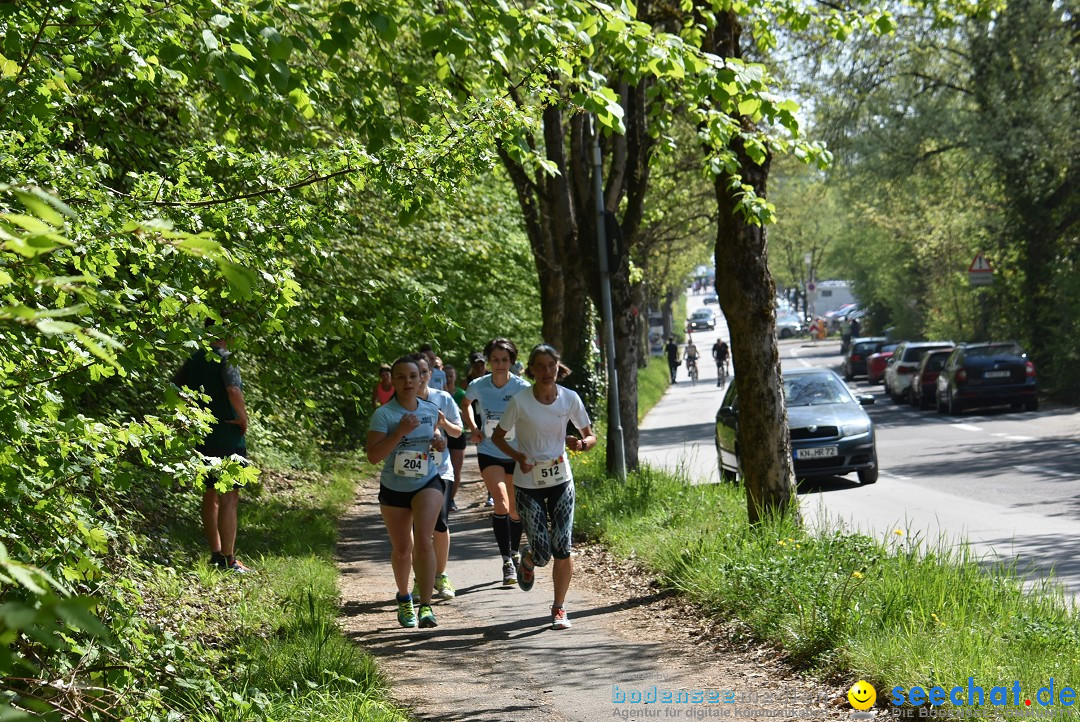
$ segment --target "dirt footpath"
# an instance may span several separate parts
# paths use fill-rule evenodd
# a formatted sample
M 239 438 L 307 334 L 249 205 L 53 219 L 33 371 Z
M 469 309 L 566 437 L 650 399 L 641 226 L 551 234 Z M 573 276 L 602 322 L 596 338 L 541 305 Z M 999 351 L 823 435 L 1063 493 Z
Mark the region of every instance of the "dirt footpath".
M 852 711 L 844 696 L 849 682 L 833 688 L 802 680 L 785 667 L 774 649 L 731 644 L 730 629 L 711 627 L 675 596 L 657 590 L 634 565 L 616 562 L 598 546 L 575 547 L 575 575 L 566 606 L 573 628 L 562 631 L 550 630 L 551 568 L 538 569 L 536 586 L 529 592 L 501 586 L 501 566 L 490 525 L 491 510 L 482 506 L 486 496 L 471 448 L 466 460 L 466 479 L 458 498 L 460 510 L 451 516 L 452 545 L 448 573 L 457 588 L 457 598 L 434 605 L 439 627 L 430 630 L 404 629 L 397 625 L 389 545 L 379 513 L 376 480 L 365 483 L 341 525 L 338 548 L 344 627 L 348 635 L 374 655 L 393 684 L 393 696 L 420 720 L 480 720 L 493 722 L 547 720 L 760 718 L 850 720 Z

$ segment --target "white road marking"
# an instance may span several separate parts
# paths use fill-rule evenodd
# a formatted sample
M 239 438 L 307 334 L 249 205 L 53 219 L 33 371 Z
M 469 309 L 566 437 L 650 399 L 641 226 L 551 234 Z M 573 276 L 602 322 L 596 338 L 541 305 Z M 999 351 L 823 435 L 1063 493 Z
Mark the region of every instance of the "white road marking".
M 969 424 L 963 423 L 955 423 L 951 425 L 956 428 L 974 432 L 980 432 L 982 431 L 981 427 Z
M 1063 472 L 1038 466 L 1014 466 L 1013 468 L 1022 473 L 1040 474 L 1063 478 L 1075 478 L 1077 475 L 1067 472 Z
M 1030 437 L 1018 435 L 1008 435 L 1004 438 L 1011 441 L 1035 441 L 1034 437 Z

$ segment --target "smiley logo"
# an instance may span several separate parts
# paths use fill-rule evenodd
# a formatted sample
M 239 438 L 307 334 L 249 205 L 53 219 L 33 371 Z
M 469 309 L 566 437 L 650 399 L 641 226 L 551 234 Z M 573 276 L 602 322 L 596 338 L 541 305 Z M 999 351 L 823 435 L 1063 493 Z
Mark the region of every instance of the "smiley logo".
M 858 710 L 868 710 L 873 706 L 876 700 L 876 692 L 875 688 L 864 680 L 859 680 L 848 690 L 847 697 L 852 707 Z

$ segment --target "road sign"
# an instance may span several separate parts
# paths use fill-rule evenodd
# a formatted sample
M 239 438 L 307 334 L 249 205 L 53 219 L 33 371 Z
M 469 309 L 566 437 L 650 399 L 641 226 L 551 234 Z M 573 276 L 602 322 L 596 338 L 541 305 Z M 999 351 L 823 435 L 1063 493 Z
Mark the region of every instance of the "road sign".
M 808 292 L 812 292 L 816 289 L 816 285 L 812 282 L 810 282 L 807 286 L 807 290 Z
M 993 281 L 993 270 L 989 262 L 981 251 L 976 255 L 968 269 L 969 284 L 973 286 L 979 286 L 992 285 Z

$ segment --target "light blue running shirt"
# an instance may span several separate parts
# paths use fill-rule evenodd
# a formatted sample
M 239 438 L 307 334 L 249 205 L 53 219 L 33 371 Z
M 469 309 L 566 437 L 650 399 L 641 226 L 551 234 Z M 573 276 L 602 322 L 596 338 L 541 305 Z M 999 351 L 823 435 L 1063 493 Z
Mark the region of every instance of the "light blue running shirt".
M 462 426 L 462 420 L 459 408 L 451 395 L 444 391 L 434 389 L 429 386 L 427 401 L 435 404 L 451 424 Z M 441 453 L 436 452 L 436 456 L 441 458 L 437 463 L 438 474 L 445 479 L 453 480 L 453 472 L 448 448 Z M 442 430 L 443 435 L 447 436 L 446 431 Z
M 428 385 L 430 389 L 441 390 L 445 390 L 446 382 L 446 376 L 444 370 L 437 368 L 432 368 L 430 371 L 430 376 Z
M 510 400 L 517 392 L 532 387 L 525 379 L 511 374 L 506 384 L 500 388 L 493 384 L 491 373 L 472 381 L 466 390 L 466 402 L 479 401 L 480 417 L 476 421 L 484 436 L 477 448 L 477 452 L 501 459 L 510 460 L 508 456 L 498 449 L 490 439 Z M 507 433 L 506 440 L 516 449 L 517 447 L 513 441 L 513 430 Z
M 380 477 L 381 484 L 394 491 L 409 492 L 418 490 L 439 473 L 435 452 L 430 449 L 438 419 L 439 407 L 429 401 L 417 399 L 418 406 L 415 411 L 406 410 L 395 398 L 374 411 L 368 430 L 390 434 L 394 432 L 405 415 L 411 413 L 419 417 L 420 425 L 403 438 L 386 459 Z

